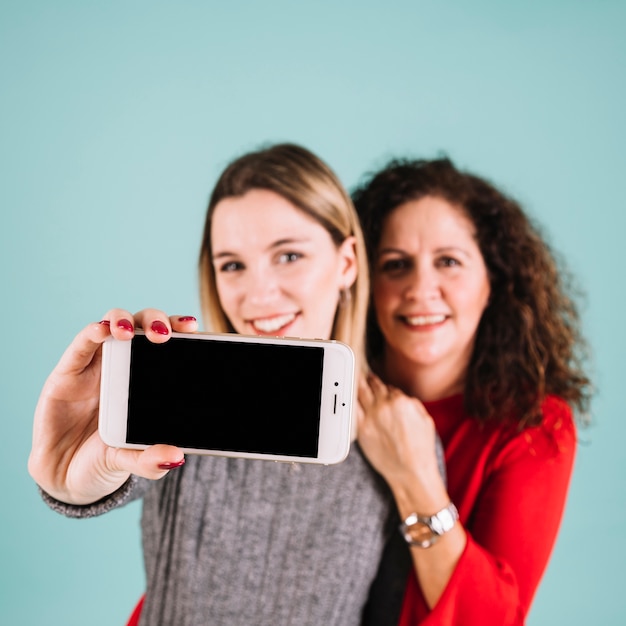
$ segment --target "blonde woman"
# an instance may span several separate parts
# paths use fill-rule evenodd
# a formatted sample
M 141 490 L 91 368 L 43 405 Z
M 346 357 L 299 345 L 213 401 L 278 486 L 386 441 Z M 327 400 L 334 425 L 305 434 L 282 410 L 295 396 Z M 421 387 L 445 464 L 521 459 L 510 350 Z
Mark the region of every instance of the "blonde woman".
M 292 465 L 242 459 L 184 455 L 178 448 L 159 444 L 144 451 L 113 449 L 101 442 L 97 430 L 101 343 L 109 336 L 128 341 L 140 326 L 153 343 L 167 342 L 173 331 L 196 331 L 198 322 L 192 316 L 170 316 L 150 308 L 135 315 L 116 308 L 78 334 L 46 382 L 35 415 L 33 446 L 28 467 L 49 506 L 71 517 L 95 516 L 142 496 L 142 524 L 147 590 L 131 621 L 143 624 L 224 624 L 233 625 L 318 624 L 344 626 L 361 623 L 388 536 L 391 493 L 355 444 L 346 461 L 336 466 Z M 364 243 L 352 202 L 333 172 L 317 157 L 302 147 L 283 143 L 242 156 L 229 165 L 219 179 L 210 199 L 200 254 L 200 289 L 207 330 L 339 339 L 351 345 L 360 364 L 369 286 Z

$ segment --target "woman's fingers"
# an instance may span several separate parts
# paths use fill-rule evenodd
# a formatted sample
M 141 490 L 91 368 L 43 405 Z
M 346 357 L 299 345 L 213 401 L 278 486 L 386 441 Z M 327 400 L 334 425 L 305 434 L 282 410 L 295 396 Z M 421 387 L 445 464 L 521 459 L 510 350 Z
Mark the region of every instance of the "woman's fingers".
M 373 392 L 375 396 L 384 397 L 388 394 L 388 388 L 386 384 L 382 382 L 380 378 L 374 374 L 370 372 L 367 377 L 369 385 Z
M 359 400 L 364 406 L 370 406 L 376 402 L 381 402 L 389 397 L 389 387 L 381 381 L 376 375 L 370 372 L 366 376 L 359 378 L 358 393 Z
M 169 316 L 157 309 L 143 309 L 134 315 L 134 321 L 137 328 L 142 328 L 147 338 L 154 343 L 163 343 L 169 339 L 171 335 L 172 329 Z
M 127 340 L 134 335 L 133 317 L 130 313 L 121 309 L 113 309 L 108 311 L 99 323 L 92 323 L 78 333 L 64 353 L 58 363 L 55 374 L 79 374 L 92 364 L 102 344 L 108 337 L 113 336 L 118 339 Z
M 197 320 L 194 316 L 186 315 L 180 315 L 168 316 L 163 312 L 157 309 L 145 309 L 135 314 L 134 319 L 135 325 L 143 330 L 149 340 L 155 343 L 162 343 L 166 341 L 170 338 L 172 331 L 179 332 L 196 332 L 198 328 Z
M 196 317 L 189 315 L 175 315 L 169 316 L 160 310 L 152 308 L 146 308 L 133 315 L 124 309 L 112 309 L 107 312 L 99 324 L 108 327 L 112 335 L 117 339 L 123 340 L 132 338 L 135 328 L 141 328 L 151 342 L 162 343 L 168 340 L 172 332 L 195 332 L 199 329 Z
M 194 316 L 188 315 L 176 315 L 169 318 L 171 327 L 173 331 L 178 332 L 196 332 L 198 329 L 198 324 L 197 320 Z
M 116 339 L 123 340 L 128 340 L 133 337 L 135 327 L 132 314 L 128 311 L 123 309 L 110 309 L 103 317 L 100 324 L 108 327 L 111 333 Z
M 98 323 L 93 323 L 86 327 L 76 335 L 71 343 L 61 357 L 55 369 L 54 373 L 58 375 L 77 375 L 83 372 L 92 363 L 102 344 L 111 334 L 110 329 L 108 324 Z
M 182 466 L 185 461 L 184 453 L 178 447 L 162 444 L 158 444 L 143 450 L 133 450 L 117 448 L 108 448 L 106 463 L 111 472 L 127 472 L 150 479 L 158 479 L 162 477 L 170 470 Z
M 374 400 L 374 395 L 372 390 L 366 378 L 364 377 L 360 377 L 358 383 L 357 392 L 358 396 L 358 400 L 361 406 L 366 409 L 370 407 Z

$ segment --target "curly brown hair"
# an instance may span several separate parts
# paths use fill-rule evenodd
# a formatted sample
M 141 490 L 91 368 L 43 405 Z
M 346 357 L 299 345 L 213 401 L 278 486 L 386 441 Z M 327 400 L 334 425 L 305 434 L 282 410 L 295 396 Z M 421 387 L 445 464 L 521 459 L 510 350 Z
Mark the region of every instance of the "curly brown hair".
M 587 423 L 592 384 L 584 371 L 589 349 L 581 333 L 579 313 L 575 302 L 572 277 L 561 260 L 556 258 L 538 228 L 515 201 L 478 176 L 458 170 L 449 158 L 430 160 L 394 159 L 378 172 L 365 178 L 352 194 L 365 236 L 370 268 L 374 268 L 374 256 L 378 248 L 383 224 L 388 214 L 401 204 L 428 196 L 439 197 L 462 210 L 475 225 L 475 236 L 489 273 L 491 297 L 481 319 L 466 377 L 464 397 L 467 412 L 480 420 L 496 419 L 514 415 L 521 428 L 541 422 L 541 404 L 547 394 L 559 396 L 574 407 L 582 424 Z M 384 342 L 370 303 L 367 326 L 367 356 L 373 363 L 381 356 Z

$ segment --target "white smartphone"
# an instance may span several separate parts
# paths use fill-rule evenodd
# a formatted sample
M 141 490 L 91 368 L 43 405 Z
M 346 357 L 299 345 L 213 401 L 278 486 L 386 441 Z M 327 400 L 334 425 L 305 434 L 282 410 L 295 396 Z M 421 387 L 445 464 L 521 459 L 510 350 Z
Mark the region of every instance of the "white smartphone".
M 283 461 L 335 464 L 345 459 L 349 451 L 354 393 L 354 356 L 348 345 L 332 340 L 276 338 L 217 333 L 176 333 L 164 344 L 151 343 L 140 330 L 131 341 L 109 339 L 103 344 L 100 398 L 99 433 L 105 444 L 115 447 L 142 449 L 157 443 L 176 445 L 191 453 Z

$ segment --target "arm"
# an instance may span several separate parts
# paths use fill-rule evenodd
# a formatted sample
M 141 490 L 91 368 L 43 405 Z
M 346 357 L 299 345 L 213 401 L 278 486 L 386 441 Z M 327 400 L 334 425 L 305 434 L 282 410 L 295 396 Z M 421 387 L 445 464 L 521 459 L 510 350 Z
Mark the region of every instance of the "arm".
M 570 481 L 575 453 L 576 434 L 570 410 L 563 402 L 550 398 L 544 405 L 544 422 L 541 426 L 518 433 L 496 452 L 485 465 L 485 480 L 474 505 L 461 513 L 468 530 L 467 545 L 443 594 L 424 624 L 456 624 L 462 622 L 488 624 L 523 624 L 531 603 L 552 551 L 561 521 Z
M 424 515 L 431 515 L 445 507 L 450 500 L 443 477 L 439 471 L 436 453 L 436 433 L 433 420 L 419 401 L 406 395 L 399 390 L 385 385 L 375 375 L 370 375 L 367 380 L 361 380 L 359 387 L 359 442 L 369 460 L 385 479 L 392 490 L 401 520 L 414 511 Z M 443 592 L 465 548 L 467 534 L 458 522 L 453 529 L 447 533 L 433 546 L 426 550 L 410 549 L 416 574 L 426 602 L 431 607 L 436 604 Z
M 69 504 L 83 505 L 96 502 L 117 491 L 133 475 L 156 479 L 166 475 L 168 467 L 175 467 L 183 459 L 181 450 L 172 446 L 158 445 L 143 451 L 115 449 L 107 446 L 101 441 L 97 431 L 101 362 L 101 344 L 111 335 L 121 340 L 131 340 L 135 326 L 144 328 L 150 341 L 161 342 L 168 340 L 172 329 L 190 331 L 196 330 L 196 322 L 191 318 L 168 317 L 156 310 L 144 310 L 134 317 L 125 311 L 117 309 L 109 312 L 103 322 L 89 325 L 76 336 L 47 380 L 41 393 L 35 412 L 32 446 L 28 464 L 29 471 L 42 490 L 55 500 Z
M 556 430 L 547 425 L 533 430 L 529 444 L 527 431 L 513 438 L 484 469 L 489 478 L 485 484 L 472 485 L 480 494 L 476 501 L 463 500 L 465 489 L 455 493 L 462 520 L 429 549 L 411 548 L 416 577 L 410 578 L 402 624 L 412 624 L 429 615 L 427 623 L 447 623 L 516 624 L 522 622 L 550 554 L 560 522 L 573 462 L 575 435 L 570 413 L 566 412 Z M 415 511 L 428 516 L 444 507 L 450 499 L 445 487 L 436 474 L 428 445 L 419 442 L 429 441 L 434 424 L 422 404 L 374 379 L 360 385 L 359 398 L 363 410 L 360 416 L 359 437 L 365 453 L 391 486 L 401 518 Z M 473 464 L 460 470 L 449 465 L 450 480 L 456 483 L 460 472 L 462 481 L 483 481 L 483 472 L 476 471 Z M 485 445 L 479 438 L 461 442 L 460 448 Z
M 151 481 L 131 474 L 125 483 L 116 491 L 100 500 L 90 504 L 81 505 L 69 504 L 57 500 L 45 492 L 41 487 L 39 488 L 40 494 L 44 502 L 54 511 L 69 518 L 80 519 L 84 519 L 98 516 L 129 503 L 144 496 L 150 485 Z

